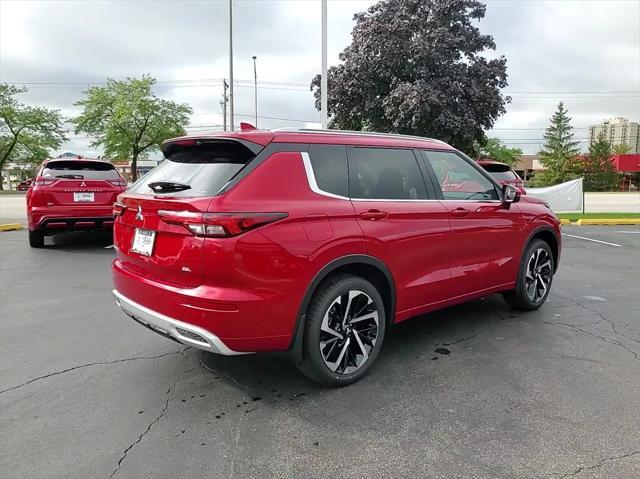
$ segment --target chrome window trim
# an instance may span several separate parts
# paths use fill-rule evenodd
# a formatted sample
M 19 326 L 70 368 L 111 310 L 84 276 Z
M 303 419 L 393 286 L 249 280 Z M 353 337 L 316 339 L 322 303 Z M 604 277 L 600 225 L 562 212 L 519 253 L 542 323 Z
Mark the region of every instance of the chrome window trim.
M 352 198 L 334 194 L 323 190 L 318 186 L 312 164 L 308 152 L 300 152 L 302 158 L 305 171 L 310 189 L 317 194 L 337 199 L 359 202 L 394 202 L 427 203 L 440 202 L 444 203 L 449 202 L 462 202 L 485 203 L 502 203 L 502 200 L 484 200 L 462 199 L 383 199 L 361 198 Z

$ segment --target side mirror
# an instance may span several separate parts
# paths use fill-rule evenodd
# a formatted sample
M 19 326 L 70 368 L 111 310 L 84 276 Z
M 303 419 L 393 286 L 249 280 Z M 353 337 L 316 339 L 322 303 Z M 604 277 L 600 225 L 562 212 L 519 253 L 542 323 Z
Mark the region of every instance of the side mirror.
M 521 196 L 520 191 L 515 187 L 511 185 L 504 185 L 502 191 L 502 200 L 503 204 L 509 205 L 509 204 L 518 202 Z

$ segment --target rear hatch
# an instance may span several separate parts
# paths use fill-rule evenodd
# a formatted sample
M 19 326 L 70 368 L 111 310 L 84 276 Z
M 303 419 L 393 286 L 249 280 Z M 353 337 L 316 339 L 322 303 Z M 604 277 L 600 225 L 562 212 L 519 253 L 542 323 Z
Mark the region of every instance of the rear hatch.
M 255 157 L 255 153 L 238 141 L 218 139 L 205 141 L 197 140 L 182 140 L 163 147 L 166 159 L 138 181 L 120 197 L 114 208 L 116 217 L 114 240 L 122 266 L 138 275 L 162 282 L 194 288 L 202 283 L 202 252 L 204 237 L 196 235 L 213 197 L 246 164 Z
M 95 160 L 73 159 L 75 160 L 52 160 L 45 164 L 41 173 L 40 182 L 43 186 L 44 200 L 51 206 L 105 206 L 110 207 L 126 185 L 126 181 L 119 174 L 113 165 L 107 162 Z

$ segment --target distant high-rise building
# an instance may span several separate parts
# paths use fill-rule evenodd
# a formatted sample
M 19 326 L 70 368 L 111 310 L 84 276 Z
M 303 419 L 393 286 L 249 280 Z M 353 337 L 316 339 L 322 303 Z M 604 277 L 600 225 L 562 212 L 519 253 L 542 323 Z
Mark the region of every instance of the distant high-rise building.
M 630 147 L 629 153 L 640 154 L 640 125 L 636 122 L 631 122 L 624 118 L 619 117 L 607 120 L 603 120 L 599 125 L 589 127 L 590 135 L 590 144 L 594 143 L 600 134 L 604 133 L 605 138 L 614 146 L 625 144 Z

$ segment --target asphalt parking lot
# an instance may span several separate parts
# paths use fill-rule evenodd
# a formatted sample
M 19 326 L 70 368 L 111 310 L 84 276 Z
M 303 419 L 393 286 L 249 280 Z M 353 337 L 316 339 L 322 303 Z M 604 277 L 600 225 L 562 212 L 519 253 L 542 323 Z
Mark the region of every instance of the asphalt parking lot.
M 565 233 L 602 242 L 565 236 L 560 268 L 548 303 L 535 313 L 513 313 L 498 295 L 412 320 L 393 328 L 369 377 L 344 389 L 326 389 L 309 382 L 279 355 L 217 357 L 175 344 L 142 328 L 120 313 L 112 300 L 109 264 L 113 256 L 109 236 L 74 234 L 59 237 L 44 250 L 29 249 L 24 231 L 0 233 L 0 476 L 10 478 L 58 478 L 296 477 L 565 478 L 640 478 L 640 227 L 565 227 Z

